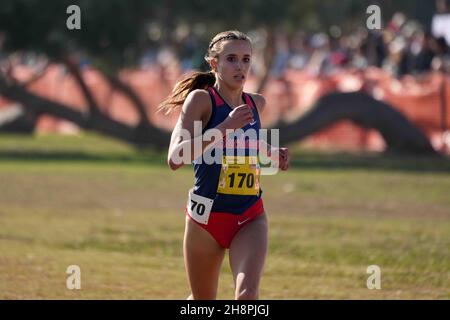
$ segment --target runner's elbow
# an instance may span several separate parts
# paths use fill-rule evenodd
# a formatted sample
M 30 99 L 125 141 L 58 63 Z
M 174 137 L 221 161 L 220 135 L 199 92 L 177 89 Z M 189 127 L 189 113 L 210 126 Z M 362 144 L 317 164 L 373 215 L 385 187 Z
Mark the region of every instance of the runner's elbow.
M 174 171 L 181 167 L 182 165 L 183 164 L 178 164 L 174 163 L 172 159 L 170 157 L 167 162 L 170 169 Z

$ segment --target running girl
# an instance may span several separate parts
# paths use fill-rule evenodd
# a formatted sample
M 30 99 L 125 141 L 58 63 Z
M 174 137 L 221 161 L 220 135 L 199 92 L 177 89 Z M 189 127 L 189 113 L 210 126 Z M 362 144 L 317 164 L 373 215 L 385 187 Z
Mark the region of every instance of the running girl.
M 202 136 L 194 136 L 194 121 L 202 121 L 202 135 L 214 129 L 220 132 L 222 137 L 226 137 L 227 129 L 255 130 L 256 133 L 261 128 L 260 115 L 265 105 L 265 100 L 262 95 L 242 92 L 250 68 L 252 53 L 251 41 L 246 35 L 238 31 L 226 31 L 216 35 L 211 41 L 205 58 L 212 69 L 208 72 L 196 72 L 185 79 L 177 83 L 171 95 L 161 104 L 160 109 L 169 112 L 181 106 L 181 113 L 172 134 L 168 155 L 168 164 L 173 171 L 184 165 L 173 160 L 186 145 L 192 151 L 189 161 L 194 163 L 195 183 L 189 195 L 186 211 L 186 220 L 183 250 L 186 269 L 191 290 L 190 299 L 215 299 L 217 291 L 220 270 L 226 249 L 229 249 L 229 260 L 234 279 L 236 299 L 258 299 L 260 282 L 266 255 L 268 226 L 261 196 L 262 192 L 259 183 L 260 170 L 258 162 L 259 139 L 256 135 L 256 141 L 245 141 L 243 146 L 233 143 L 223 143 L 219 149 L 214 147 L 218 141 L 202 141 Z M 289 162 L 288 148 L 279 148 L 272 152 L 280 169 L 287 170 Z M 222 153 L 221 163 L 208 164 L 199 160 L 207 149 Z M 187 130 L 193 139 L 182 139 L 182 130 Z M 195 154 L 194 145 L 201 142 L 200 154 Z M 244 152 L 237 156 L 233 152 L 240 148 Z

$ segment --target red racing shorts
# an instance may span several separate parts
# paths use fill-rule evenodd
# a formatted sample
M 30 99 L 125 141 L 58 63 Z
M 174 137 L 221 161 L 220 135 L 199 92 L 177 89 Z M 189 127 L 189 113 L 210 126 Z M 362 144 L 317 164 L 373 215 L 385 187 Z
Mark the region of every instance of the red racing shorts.
M 234 237 L 241 228 L 248 223 L 264 213 L 264 210 L 262 198 L 261 198 L 240 215 L 223 212 L 211 212 L 209 217 L 208 224 L 203 224 L 196 221 L 190 217 L 186 208 L 185 212 L 189 219 L 193 221 L 211 234 L 212 237 L 217 241 L 219 245 L 225 248 L 229 248 Z

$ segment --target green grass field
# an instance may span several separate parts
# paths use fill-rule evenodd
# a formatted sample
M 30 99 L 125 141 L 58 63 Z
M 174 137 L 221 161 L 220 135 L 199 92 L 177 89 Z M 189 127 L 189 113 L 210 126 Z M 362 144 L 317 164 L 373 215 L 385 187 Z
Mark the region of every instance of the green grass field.
M 185 168 L 173 173 L 164 165 L 165 154 L 139 151 L 109 139 L 89 135 L 81 137 L 40 136 L 36 137 L 0 136 L 0 299 L 184 299 L 189 293 L 182 257 L 182 242 L 187 191 L 193 181 L 192 168 Z M 450 299 L 450 160 L 369 155 L 323 154 L 295 148 L 290 171 L 263 178 L 264 199 L 270 225 L 269 252 L 259 295 L 263 299 Z M 224 260 L 218 298 L 233 299 L 233 286 L 228 261 Z M 67 290 L 66 285 L 66 267 L 77 264 L 81 269 L 81 290 Z M 381 269 L 381 290 L 369 290 L 366 286 L 368 265 L 378 265 Z

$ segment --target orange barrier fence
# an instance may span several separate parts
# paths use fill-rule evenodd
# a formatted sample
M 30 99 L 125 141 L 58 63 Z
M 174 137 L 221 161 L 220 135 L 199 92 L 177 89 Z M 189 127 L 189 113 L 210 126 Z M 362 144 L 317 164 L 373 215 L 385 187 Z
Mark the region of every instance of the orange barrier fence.
M 399 80 L 392 77 L 380 69 L 371 68 L 361 72 L 342 71 L 329 76 L 314 76 L 302 71 L 287 70 L 282 78 L 269 78 L 262 94 L 266 97 L 267 106 L 262 116 L 263 126 L 270 126 L 280 119 L 291 120 L 300 116 L 311 107 L 318 98 L 331 91 L 347 92 L 363 90 L 377 98 L 391 104 L 427 135 L 436 150 L 448 152 L 450 148 L 444 138 L 444 131 L 450 128 L 450 111 L 448 110 L 450 102 L 450 78 L 438 73 L 429 74 L 420 78 L 407 76 Z M 177 113 L 166 116 L 156 112 L 156 107 L 170 92 L 180 74 L 173 72 L 165 72 L 157 67 L 144 70 L 128 70 L 121 73 L 120 78 L 134 89 L 146 106 L 149 120 L 157 126 L 171 130 L 177 118 Z M 377 131 L 361 128 L 348 121 L 339 121 L 333 125 L 309 137 L 301 143 L 315 148 L 380 151 L 385 148 L 384 141 Z M 33 92 L 49 99 L 63 103 L 83 112 L 87 112 L 85 100 L 76 82 L 61 65 L 51 65 L 41 78 L 30 85 L 29 89 Z M 86 67 L 83 71 L 83 76 L 101 110 L 113 118 L 132 125 L 138 122 L 138 113 L 129 98 L 111 87 L 106 79 L 95 70 Z M 50 116 L 43 116 L 39 119 L 37 132 L 51 132 L 70 133 L 77 132 L 77 127 L 67 121 L 56 119 Z M 19 67 L 14 70 L 16 79 L 24 80 L 30 77 L 31 71 L 24 67 Z M 250 77 L 246 84 L 245 91 L 255 91 L 257 85 L 255 77 Z M 11 103 L 0 97 L 0 108 L 5 108 Z

